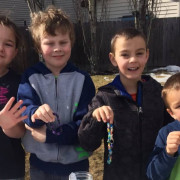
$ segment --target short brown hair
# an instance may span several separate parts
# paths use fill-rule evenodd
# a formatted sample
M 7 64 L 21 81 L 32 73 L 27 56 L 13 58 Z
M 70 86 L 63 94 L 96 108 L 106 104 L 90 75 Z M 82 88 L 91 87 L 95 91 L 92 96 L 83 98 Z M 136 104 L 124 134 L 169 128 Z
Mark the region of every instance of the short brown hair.
M 126 29 L 122 29 L 117 32 L 112 38 L 111 41 L 111 51 L 114 55 L 115 51 L 115 45 L 117 38 L 121 37 L 125 37 L 127 39 L 131 39 L 135 37 L 142 37 L 142 39 L 144 39 L 146 46 L 147 49 L 147 41 L 145 35 L 141 32 L 134 28 L 124 28 Z
M 15 26 L 15 22 L 14 24 L 7 16 L 0 15 L 0 25 L 5 26 L 9 28 L 14 32 L 15 40 L 16 41 L 15 44 L 17 49 L 18 49 L 20 45 L 21 37 L 18 29 L 16 25 Z
M 32 36 L 33 39 L 35 43 L 35 45 L 38 51 L 40 50 L 40 41 L 41 33 L 46 33 L 50 35 L 54 36 L 57 34 L 54 32 L 60 28 L 62 34 L 63 32 L 63 34 L 68 32 L 70 37 L 71 42 L 71 46 L 73 46 L 75 40 L 75 36 L 73 24 L 72 23 L 66 14 L 60 9 L 58 9 L 53 6 L 48 6 L 48 7 L 45 11 L 41 11 L 34 13 L 31 14 L 31 22 L 30 29 Z
M 168 93 L 172 90 L 180 90 L 180 73 L 177 73 L 175 74 L 168 78 L 168 79 L 164 85 L 163 89 L 161 95 L 162 93 L 162 97 L 167 108 L 169 108 L 169 103 L 167 101 L 167 97 Z

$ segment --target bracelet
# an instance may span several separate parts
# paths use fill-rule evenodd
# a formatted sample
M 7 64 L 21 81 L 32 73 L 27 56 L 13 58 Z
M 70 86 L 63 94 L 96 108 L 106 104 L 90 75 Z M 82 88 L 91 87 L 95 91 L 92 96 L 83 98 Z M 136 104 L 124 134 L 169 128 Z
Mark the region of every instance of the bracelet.
M 111 164 L 112 160 L 112 150 L 114 141 L 113 136 L 113 124 L 107 123 L 107 130 L 108 136 L 107 140 L 108 150 L 108 155 L 107 164 Z

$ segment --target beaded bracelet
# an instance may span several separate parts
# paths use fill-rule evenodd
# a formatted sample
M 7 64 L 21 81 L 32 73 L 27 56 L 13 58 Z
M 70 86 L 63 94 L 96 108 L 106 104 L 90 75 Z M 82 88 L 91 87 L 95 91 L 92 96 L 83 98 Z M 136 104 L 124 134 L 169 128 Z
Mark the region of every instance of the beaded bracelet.
M 107 123 L 107 130 L 108 136 L 107 140 L 108 148 L 108 156 L 107 163 L 110 164 L 111 164 L 112 160 L 112 150 L 114 141 L 113 136 L 113 124 Z
M 49 123 L 51 131 L 54 135 L 60 135 L 62 130 L 61 130 L 60 126 L 61 128 L 60 123 L 60 119 L 57 113 L 54 113 L 52 114 L 57 118 L 54 120 L 58 122 L 58 126 L 56 129 L 53 125 L 53 123 Z

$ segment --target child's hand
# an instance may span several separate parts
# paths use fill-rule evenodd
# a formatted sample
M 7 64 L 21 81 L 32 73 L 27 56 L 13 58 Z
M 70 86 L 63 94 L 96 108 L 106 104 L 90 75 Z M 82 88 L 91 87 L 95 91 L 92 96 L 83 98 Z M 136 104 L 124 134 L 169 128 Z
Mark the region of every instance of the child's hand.
M 55 115 L 54 117 L 53 112 L 48 104 L 44 104 L 40 106 L 31 117 L 32 122 L 35 122 L 36 119 L 39 119 L 45 122 L 45 123 L 54 122 L 55 120 Z
M 15 99 L 13 96 L 7 103 L 4 108 L 0 111 L 0 125 L 4 130 L 9 129 L 13 127 L 19 123 L 19 122 L 24 120 L 28 117 L 26 116 L 21 116 L 21 114 L 25 111 L 26 107 L 24 106 L 20 109 L 19 109 L 23 102 L 22 100 L 18 101 L 13 107 L 11 107 Z
M 114 115 L 114 114 L 110 106 L 103 106 L 101 107 L 100 107 L 94 110 L 92 114 L 93 117 L 97 119 L 97 121 L 100 121 L 98 122 L 103 121 L 104 123 L 108 122 L 112 124 L 113 123 Z
M 173 156 L 178 150 L 178 148 L 180 144 L 180 131 L 172 131 L 174 132 L 170 132 L 167 138 L 167 142 L 166 149 L 167 154 L 170 154 L 168 155 Z
M 31 134 L 36 141 L 43 143 L 46 141 L 46 127 L 47 129 L 46 125 L 41 126 L 43 127 L 37 128 L 33 128 L 29 127 L 26 123 L 25 126 L 25 128 L 30 131 L 31 131 Z

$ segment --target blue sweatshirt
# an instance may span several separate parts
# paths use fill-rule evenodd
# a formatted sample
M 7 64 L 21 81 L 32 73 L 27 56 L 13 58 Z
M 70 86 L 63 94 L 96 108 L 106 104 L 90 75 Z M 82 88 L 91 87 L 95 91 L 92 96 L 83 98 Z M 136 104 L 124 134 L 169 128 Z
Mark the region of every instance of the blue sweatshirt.
M 80 124 L 83 117 L 87 112 L 89 103 L 95 94 L 95 90 L 94 85 L 89 75 L 81 71 L 69 63 L 64 67 L 59 76 L 55 77 L 49 69 L 41 62 L 26 71 L 23 76 L 18 91 L 18 99 L 23 99 L 23 105 L 27 106 L 25 113 L 29 117 L 24 122 L 31 127 L 36 128 L 40 127 L 46 123 L 38 119 L 34 124 L 31 120 L 31 117 L 37 109 L 37 108 L 43 104 L 48 104 L 51 108 L 60 118 L 60 128 L 57 119 L 55 122 L 46 124 L 47 128 L 46 135 L 46 143 L 40 143 L 34 140 L 29 131 L 28 130 L 23 138 L 23 143 L 25 150 L 31 153 L 30 164 L 48 173 L 56 173 L 60 175 L 68 175 L 70 172 L 80 170 L 87 170 L 88 166 L 88 159 L 89 153 L 84 151 L 79 145 L 77 133 Z M 51 130 L 51 126 L 56 127 L 59 131 L 61 135 L 54 134 Z
M 176 120 L 174 122 L 170 123 L 161 129 L 160 130 L 159 132 L 156 140 L 154 149 L 148 165 L 147 171 L 147 175 L 149 179 L 154 180 L 168 180 L 174 167 L 180 153 L 180 149 L 179 147 L 177 154 L 176 152 L 174 157 L 170 156 L 166 153 L 166 143 L 168 134 L 173 131 L 180 131 L 180 122 Z

